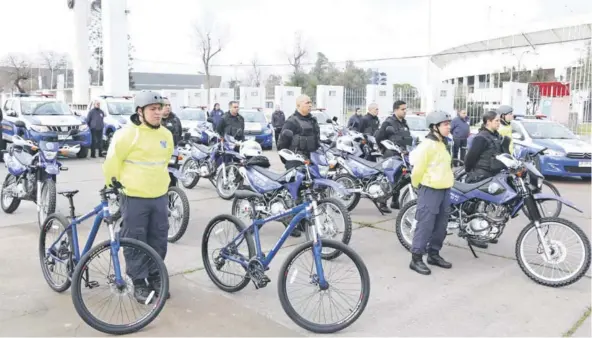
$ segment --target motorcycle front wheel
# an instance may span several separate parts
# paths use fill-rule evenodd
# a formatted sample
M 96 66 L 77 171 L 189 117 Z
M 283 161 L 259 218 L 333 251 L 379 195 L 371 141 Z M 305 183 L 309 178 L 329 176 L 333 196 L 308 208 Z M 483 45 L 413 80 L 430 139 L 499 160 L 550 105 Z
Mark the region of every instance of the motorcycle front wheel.
M 54 180 L 48 179 L 41 185 L 40 201 L 37 201 L 38 207 L 38 213 L 37 211 L 38 219 L 38 223 L 41 230 L 45 221 L 48 215 L 55 213 L 56 207 L 56 184 Z
M 552 287 L 562 287 L 575 283 L 585 275 L 591 264 L 591 244 L 583 230 L 573 223 L 565 219 L 553 217 L 540 219 L 538 229 L 533 221 L 523 229 L 517 238 L 515 252 L 518 263 L 523 272 L 532 280 L 541 285 Z M 572 236 L 572 239 L 565 239 L 565 235 Z M 557 232 L 564 232 L 563 236 Z M 546 277 L 545 272 L 551 274 Z M 573 247 L 568 249 L 567 244 Z
M 191 189 L 195 187 L 199 181 L 200 177 L 198 173 L 198 166 L 196 161 L 190 158 L 185 161 L 181 167 L 181 172 L 183 175 L 184 179 L 180 180 L 183 187 L 187 189 Z
M 168 206 L 169 214 L 169 224 L 168 237 L 167 239 L 169 243 L 174 243 L 181 239 L 187 229 L 190 216 L 190 207 L 188 198 L 184 191 L 178 187 L 172 186 L 174 187 L 169 187 L 167 195 L 169 200 Z
M 537 201 L 536 203 L 538 207 L 541 217 L 559 217 L 562 209 L 562 203 L 559 201 L 549 200 L 544 201 Z M 540 192 L 546 193 L 542 190 L 546 188 L 551 191 L 549 193 L 559 197 L 561 196 L 557 188 L 553 184 L 546 180 L 543 180 L 543 187 Z M 521 208 L 525 216 L 530 219 L 529 213 L 526 208 Z
M 218 174 L 216 178 L 216 190 L 219 196 L 220 197 L 225 200 L 229 200 L 233 198 L 235 193 L 238 188 L 242 183 L 242 177 L 239 172 L 237 167 L 234 165 L 226 165 L 224 170 L 226 171 L 226 184 L 224 184 L 224 174 L 221 170 Z
M 317 224 L 317 235 L 323 240 L 331 239 L 339 241 L 347 246 L 351 240 L 352 232 L 352 221 L 349 212 L 340 200 L 333 198 L 327 198 L 317 202 L 317 217 L 321 224 L 315 223 L 313 218 L 303 221 L 307 224 L 304 228 L 307 241 L 312 241 L 310 225 Z M 331 249 L 327 247 L 322 249 L 321 256 L 323 259 L 330 260 L 334 259 L 341 255 L 341 251 Z

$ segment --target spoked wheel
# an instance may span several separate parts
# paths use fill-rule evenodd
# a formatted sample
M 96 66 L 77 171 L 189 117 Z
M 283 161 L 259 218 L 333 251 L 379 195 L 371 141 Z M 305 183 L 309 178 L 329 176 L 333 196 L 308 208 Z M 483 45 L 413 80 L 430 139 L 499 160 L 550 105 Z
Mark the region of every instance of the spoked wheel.
M 408 250 L 410 251 L 413 240 L 414 232 L 416 228 L 417 224 L 416 216 L 417 204 L 417 200 L 412 200 L 403 206 L 399 212 L 396 221 L 395 226 L 395 230 L 398 238 L 401 244 Z
M 352 223 L 350 214 L 340 201 L 333 198 L 321 200 L 317 204 L 317 216 L 307 221 L 307 225 L 317 224 L 316 228 L 318 236 L 323 240 L 331 239 L 339 241 L 346 245 L 350 242 L 352 234 Z M 329 247 L 323 247 L 322 254 L 322 258 L 328 260 L 337 258 L 342 252 L 338 250 L 333 250 Z M 311 231 L 310 227 L 304 227 L 307 241 L 312 240 Z M 317 219 L 321 224 L 314 223 Z
M 185 161 L 181 167 L 181 171 L 184 178 L 180 181 L 184 188 L 191 189 L 196 186 L 199 181 L 200 177 L 198 173 L 198 166 L 196 161 L 190 158 Z
M 338 192 L 331 189 L 331 196 L 340 200 L 347 209 L 348 211 L 352 211 L 356 207 L 359 202 L 361 197 L 360 193 L 354 193 L 348 196 L 344 196 L 338 195 Z M 341 174 L 336 176 L 333 180 L 338 183 L 342 185 L 346 189 L 356 189 L 356 180 L 351 175 L 347 174 Z
M 400 197 L 399 205 L 400 207 L 404 207 L 405 205 L 411 201 L 416 199 L 417 197 L 417 193 L 409 183 L 409 187 L 403 189 L 403 192 Z
M 12 213 L 17 210 L 20 204 L 21 200 L 13 196 L 13 192 L 16 187 L 17 178 L 9 173 L 5 179 L 3 183 L 2 188 L 0 199 L 0 203 L 2 210 L 6 213 Z
M 169 214 L 168 221 L 169 219 L 168 242 L 173 243 L 179 240 L 183 236 L 187 229 L 190 216 L 190 208 L 187 196 L 183 190 L 177 187 L 169 187 L 168 192 L 168 197 L 169 201 L 168 206 Z
M 104 241 L 93 248 L 86 254 L 82 258 L 76 266 L 72 280 L 72 299 L 77 312 L 82 319 L 90 326 L 103 333 L 120 335 L 135 332 L 145 327 L 156 318 L 165 305 L 169 290 L 169 281 L 168 272 L 163 260 L 156 251 L 144 243 L 133 239 L 123 238 L 119 242 L 120 247 L 115 256 L 111 253 L 111 241 Z M 122 280 L 118 282 L 115 276 L 115 269 L 120 269 Z
M 542 218 L 538 229 L 533 222 L 524 228 L 519 235 L 516 244 L 516 255 L 518 263 L 524 273 L 531 279 L 539 284 L 552 287 L 563 287 L 576 282 L 587 272 L 591 263 L 591 249 L 590 242 L 585 233 L 575 224 L 567 220 L 559 218 Z
M 245 232 L 240 237 L 239 235 L 245 228 L 244 223 L 234 216 L 228 215 L 219 215 L 210 221 L 206 227 L 202 240 L 202 257 L 205 269 L 209 277 L 216 286 L 227 292 L 236 292 L 241 290 L 247 286 L 250 280 L 244 267 L 240 264 L 228 258 L 232 258 L 247 264 L 248 260 L 256 255 L 254 242 L 249 232 Z
M 71 284 L 70 278 L 72 273 L 73 268 L 71 239 L 69 236 L 70 232 L 63 232 L 70 223 L 64 216 L 57 214 L 52 214 L 46 218 L 41 230 L 39 240 L 39 255 L 42 273 L 50 288 L 57 292 L 62 292 L 68 289 Z
M 536 201 L 541 217 L 557 217 L 560 215 L 562 208 L 562 203 L 558 201 L 554 200 L 546 200 L 544 201 Z M 561 196 L 558 189 L 550 182 L 546 180 L 543 180 L 543 185 L 541 189 L 541 193 L 553 195 L 560 197 Z M 528 212 L 526 208 L 522 208 L 524 213 L 527 218 L 530 218 Z
M 55 181 L 51 180 L 44 181 L 41 187 L 40 200 L 36 202 L 39 206 L 38 215 L 38 224 L 41 229 L 48 214 L 54 213 L 56 208 L 56 186 Z
M 234 198 L 232 206 L 232 215 L 236 217 L 242 221 L 246 225 L 252 224 L 256 217 L 256 213 L 254 203 L 247 199 L 242 199 Z
M 226 183 L 224 180 L 224 175 L 222 171 L 219 172 L 216 181 L 216 189 L 218 194 L 221 198 L 225 200 L 229 200 L 233 198 L 235 192 L 241 184 L 242 178 L 238 169 L 235 165 L 225 165 L 226 177 Z
M 327 247 L 334 251 L 339 251 L 342 256 L 340 260 L 322 260 L 315 251 L 319 250 L 313 247 L 313 242 L 307 242 L 298 247 L 288 256 L 279 272 L 278 293 L 282 307 L 288 316 L 299 326 L 314 333 L 332 333 L 342 330 L 355 322 L 363 312 L 368 302 L 370 293 L 370 279 L 367 268 L 359 255 L 343 243 L 332 240 L 319 241 L 323 248 Z M 322 274 L 327 284 L 323 285 L 321 276 L 317 266 L 322 267 Z

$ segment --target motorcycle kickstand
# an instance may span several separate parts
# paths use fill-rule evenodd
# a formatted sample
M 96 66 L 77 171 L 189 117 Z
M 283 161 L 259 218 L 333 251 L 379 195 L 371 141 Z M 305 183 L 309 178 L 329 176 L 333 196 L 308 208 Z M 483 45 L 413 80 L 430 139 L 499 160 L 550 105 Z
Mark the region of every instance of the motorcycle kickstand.
M 372 199 L 372 201 L 377 209 L 379 210 L 379 213 L 380 211 L 382 215 L 386 215 L 385 214 L 380 208 L 380 207 L 376 201 Z
M 473 248 L 472 244 L 471 244 L 469 239 L 467 239 L 467 243 L 474 257 L 475 258 L 479 258 L 476 254 L 476 253 Z

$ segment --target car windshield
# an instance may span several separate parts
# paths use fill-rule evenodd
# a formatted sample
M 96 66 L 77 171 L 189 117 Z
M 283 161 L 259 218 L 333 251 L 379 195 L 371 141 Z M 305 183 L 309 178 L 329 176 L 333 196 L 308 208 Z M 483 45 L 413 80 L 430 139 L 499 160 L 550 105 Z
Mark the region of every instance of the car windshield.
M 107 104 L 109 112 L 109 114 L 114 115 L 133 115 L 134 113 L 133 102 L 129 101 L 118 102 L 114 101 L 108 101 Z
M 564 126 L 558 123 L 542 122 L 538 121 L 522 121 L 523 126 L 532 139 L 573 139 L 577 138 L 571 131 Z
M 57 101 L 21 101 L 21 110 L 22 114 L 29 115 L 73 115 L 69 108 L 65 103 Z
M 314 118 L 316 118 L 319 125 L 328 124 L 327 121 L 327 120 L 331 118 L 324 112 L 322 111 L 313 111 L 312 114 Z
M 180 120 L 201 121 L 206 121 L 206 114 L 204 110 L 198 109 L 187 109 L 180 111 L 177 115 L 177 116 Z
M 266 123 L 266 119 L 264 113 L 260 111 L 252 111 L 249 110 L 245 111 L 239 111 L 239 112 L 246 122 L 265 123 Z
M 429 130 L 426 123 L 426 119 L 425 117 L 417 116 L 411 116 L 407 115 L 405 118 L 406 120 L 410 130 L 421 131 L 427 131 Z

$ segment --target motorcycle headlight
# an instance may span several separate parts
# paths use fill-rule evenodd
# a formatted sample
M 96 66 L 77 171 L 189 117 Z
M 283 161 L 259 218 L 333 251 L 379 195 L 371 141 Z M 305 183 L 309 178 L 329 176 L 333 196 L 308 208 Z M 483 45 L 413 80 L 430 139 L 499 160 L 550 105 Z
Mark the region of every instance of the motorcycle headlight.
M 36 125 L 30 125 L 30 127 L 33 131 L 40 132 L 48 132 L 49 130 L 50 129 L 46 126 Z
M 560 156 L 565 156 L 565 153 L 560 151 L 550 150 L 552 149 L 549 149 L 545 150 L 544 154 L 548 156 L 557 156 L 562 157 Z
M 79 127 L 79 131 L 85 131 L 89 129 L 88 125 L 84 124 L 81 124 Z
M 43 154 L 46 160 L 52 160 L 56 158 L 57 154 L 57 152 L 49 151 L 44 151 Z

